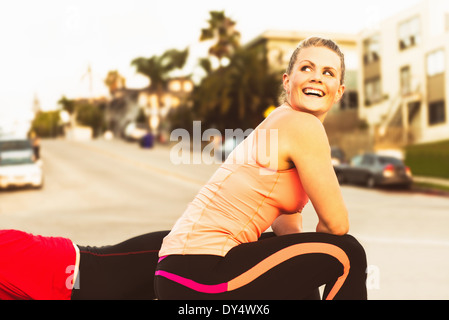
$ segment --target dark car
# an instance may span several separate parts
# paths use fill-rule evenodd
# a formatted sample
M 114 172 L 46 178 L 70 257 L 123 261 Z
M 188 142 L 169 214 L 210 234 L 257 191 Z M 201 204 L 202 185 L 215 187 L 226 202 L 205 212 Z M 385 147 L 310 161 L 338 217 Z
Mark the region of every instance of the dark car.
M 332 146 L 331 149 L 331 153 L 332 163 L 335 167 L 335 165 L 339 165 L 345 162 L 345 154 L 343 151 L 343 150 L 336 146 Z
M 366 153 L 352 158 L 349 164 L 344 164 L 333 166 L 340 184 L 346 183 L 361 184 L 371 188 L 377 186 L 384 186 L 391 185 L 400 186 L 408 188 L 412 185 L 412 174 L 410 168 L 405 165 L 402 160 L 394 157 L 375 154 L 373 153 Z

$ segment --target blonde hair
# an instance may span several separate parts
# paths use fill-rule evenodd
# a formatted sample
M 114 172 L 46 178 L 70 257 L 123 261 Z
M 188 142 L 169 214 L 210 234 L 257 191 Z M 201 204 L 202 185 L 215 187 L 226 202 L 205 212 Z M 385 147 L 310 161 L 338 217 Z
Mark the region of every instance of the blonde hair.
M 345 76 L 345 62 L 344 55 L 337 44 L 332 40 L 314 36 L 305 39 L 300 42 L 292 54 L 288 65 L 286 71 L 287 74 L 290 75 L 292 71 L 297 60 L 298 55 L 302 49 L 312 47 L 324 47 L 329 49 L 335 52 L 340 58 L 341 63 L 341 67 L 340 84 L 343 85 Z M 279 98 L 279 103 L 284 103 L 286 99 L 286 94 L 283 89 L 281 95 Z

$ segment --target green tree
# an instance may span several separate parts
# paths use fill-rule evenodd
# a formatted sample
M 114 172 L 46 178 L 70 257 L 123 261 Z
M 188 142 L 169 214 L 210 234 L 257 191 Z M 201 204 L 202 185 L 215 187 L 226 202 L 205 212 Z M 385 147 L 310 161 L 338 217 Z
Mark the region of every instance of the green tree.
M 76 106 L 76 104 L 74 100 L 71 100 L 69 99 L 64 96 L 62 96 L 60 100 L 59 99 L 58 104 L 62 106 L 62 109 L 67 111 L 70 115 L 74 114 Z
M 78 101 L 69 99 L 63 96 L 58 102 L 62 109 L 68 112 L 70 116 L 70 126 L 76 125 L 78 124 L 86 126 L 91 127 L 95 136 L 97 136 L 103 132 L 106 128 L 106 125 L 104 117 L 106 106 L 104 103 L 90 103 L 85 100 Z M 59 116 L 59 110 L 58 112 L 58 118 Z
M 44 112 L 42 111 L 37 113 L 31 124 L 30 132 L 35 132 L 39 137 L 48 138 L 53 138 L 58 136 L 61 132 L 60 122 L 59 111 L 48 111 Z
M 210 11 L 210 19 L 208 20 L 209 28 L 203 28 L 201 31 L 200 41 L 214 40 L 213 45 L 209 49 L 209 54 L 216 57 L 219 62 L 219 66 L 223 68 L 223 58 L 231 58 L 235 51 L 240 45 L 240 33 L 235 28 L 236 22 L 225 15 L 224 11 Z
M 206 72 L 206 75 L 210 75 L 212 71 L 213 71 L 211 62 L 209 58 L 200 58 L 198 62 L 199 66 Z
M 211 72 L 205 77 L 195 89 L 192 96 L 195 112 L 209 127 L 215 127 L 220 130 L 236 128 L 246 129 L 256 127 L 263 119 L 264 111 L 271 105 L 276 104 L 281 79 L 279 74 L 270 71 L 263 50 L 239 48 L 231 58 L 229 65 Z
M 234 55 L 229 66 L 229 73 L 231 88 L 229 93 L 232 98 L 232 103 L 230 104 L 229 117 L 233 119 L 238 119 L 238 123 L 243 127 L 248 127 L 255 128 L 264 118 L 264 111 L 270 106 L 276 104 L 280 86 L 281 78 L 278 73 L 274 73 L 270 71 L 263 49 L 252 48 L 254 49 L 239 49 Z
M 113 70 L 109 71 L 105 79 L 104 78 L 104 83 L 108 88 L 111 95 L 118 89 L 127 87 L 126 86 L 126 79 L 116 70 Z
M 181 51 L 174 49 L 167 50 L 161 56 L 154 55 L 149 58 L 141 57 L 134 59 L 130 64 L 135 67 L 137 72 L 142 74 L 150 79 L 150 90 L 156 92 L 159 106 L 162 106 L 162 93 L 166 90 L 167 84 L 170 79 L 170 73 L 174 70 L 183 68 L 186 62 L 189 52 L 188 48 Z
M 200 41 L 215 40 L 209 50 L 209 55 L 217 58 L 220 63 L 218 69 L 213 70 L 210 59 L 201 57 L 198 64 L 205 70 L 206 75 L 195 89 L 193 95 L 195 113 L 210 126 L 223 130 L 227 128 L 255 128 L 263 119 L 264 111 L 270 106 L 276 104 L 281 77 L 269 71 L 264 49 L 249 49 L 240 47 L 240 34 L 236 29 L 236 22 L 225 15 L 224 11 L 210 11 L 209 27 L 201 30 Z M 225 58 L 229 59 L 229 64 L 223 64 Z
M 99 135 L 105 128 L 105 126 L 103 106 L 96 106 L 86 103 L 84 103 L 77 106 L 77 121 L 79 124 L 87 126 L 92 128 L 95 137 Z

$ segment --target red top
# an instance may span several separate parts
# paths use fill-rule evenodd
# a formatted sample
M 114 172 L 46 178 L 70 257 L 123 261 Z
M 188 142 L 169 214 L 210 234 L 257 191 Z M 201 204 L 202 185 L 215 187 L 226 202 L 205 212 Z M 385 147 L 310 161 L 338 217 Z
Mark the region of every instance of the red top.
M 69 239 L 58 237 L 49 237 L 37 236 L 17 230 L 0 230 L 0 300 L 13 299 L 60 300 L 69 300 L 71 296 L 73 275 L 76 258 L 76 252 L 73 243 Z

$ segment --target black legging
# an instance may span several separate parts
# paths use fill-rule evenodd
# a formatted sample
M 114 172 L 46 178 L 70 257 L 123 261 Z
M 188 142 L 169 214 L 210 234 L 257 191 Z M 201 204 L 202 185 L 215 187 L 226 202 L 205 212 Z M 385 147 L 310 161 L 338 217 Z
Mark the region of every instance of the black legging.
M 158 259 L 158 255 L 163 238 L 167 235 L 169 231 L 161 231 L 146 234 L 129 239 L 116 245 L 99 247 L 83 246 L 78 246 L 80 249 L 80 267 L 78 275 L 79 281 L 75 282 L 75 287 L 72 291 L 72 300 L 93 300 L 97 299 L 106 300 L 123 300 L 127 299 L 138 300 L 148 300 L 155 299 L 154 286 L 154 274 Z
M 80 250 L 80 268 L 78 278 L 72 291 L 72 300 L 123 300 L 127 299 L 138 300 L 152 300 L 156 298 L 154 290 L 154 276 L 157 263 L 159 258 L 158 255 L 163 239 L 170 231 L 159 231 L 138 236 L 122 242 L 118 244 L 99 247 L 91 246 L 78 246 Z M 262 239 L 274 236 L 274 233 L 264 233 L 261 238 Z M 316 295 L 311 295 L 310 299 L 316 298 Z
M 171 255 L 164 258 L 159 262 L 156 270 L 155 285 L 157 299 L 179 299 L 183 300 L 198 299 L 262 299 L 279 300 L 304 299 L 310 297 L 322 285 L 326 285 L 323 299 L 367 299 L 366 283 L 366 257 L 363 247 L 351 235 L 339 236 L 321 233 L 302 233 L 276 237 L 269 234 L 259 241 L 239 245 L 230 250 L 225 257 L 210 255 Z

